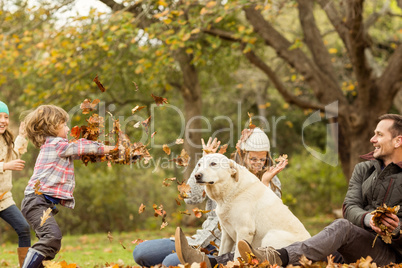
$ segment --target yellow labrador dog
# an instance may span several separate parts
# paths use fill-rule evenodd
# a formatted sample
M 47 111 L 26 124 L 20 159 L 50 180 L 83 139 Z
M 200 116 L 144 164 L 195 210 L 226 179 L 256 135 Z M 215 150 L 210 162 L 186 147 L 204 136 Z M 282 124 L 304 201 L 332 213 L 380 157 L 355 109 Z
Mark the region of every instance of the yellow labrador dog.
M 196 182 L 205 185 L 206 192 L 209 197 L 217 203 L 216 212 L 218 216 L 222 230 L 221 243 L 219 251 L 219 255 L 230 252 L 239 241 L 243 239 L 249 242 L 253 247 L 270 246 L 277 248 L 281 248 L 294 242 L 306 240 L 310 235 L 304 226 L 275 193 L 266 186 L 253 174 L 244 167 L 239 165 L 222 154 L 208 154 L 203 157 L 199 163 L 198 172 L 195 174 Z M 236 245 L 235 256 L 236 260 L 240 255 Z

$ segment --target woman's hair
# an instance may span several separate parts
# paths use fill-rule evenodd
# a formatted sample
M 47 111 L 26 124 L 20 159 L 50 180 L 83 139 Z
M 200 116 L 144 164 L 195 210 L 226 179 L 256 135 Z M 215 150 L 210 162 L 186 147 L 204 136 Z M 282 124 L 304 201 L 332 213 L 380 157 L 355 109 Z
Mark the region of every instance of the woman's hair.
M 232 154 L 231 158 L 237 163 L 245 167 L 249 170 L 251 169 L 246 165 L 246 160 L 248 156 L 249 152 L 244 150 L 237 150 Z M 255 174 L 260 181 L 262 180 L 262 177 L 265 172 L 272 166 L 274 162 L 271 156 L 269 151 L 267 151 L 267 155 L 266 160 L 261 170 L 256 173 L 258 174 Z M 270 185 L 272 190 L 275 191 L 277 188 L 280 192 L 282 190 L 274 184 L 272 180 L 271 179 Z
M 46 137 L 51 136 L 57 136 L 59 126 L 64 123 L 68 121 L 69 117 L 68 113 L 63 109 L 59 107 L 52 105 L 42 105 L 34 110 L 28 113 L 24 120 L 28 139 L 38 148 L 45 143 Z
M 3 134 L 2 134 L 4 138 L 7 145 L 7 153 L 5 161 L 6 162 L 10 161 L 12 157 L 12 154 L 15 153 L 13 147 L 14 149 L 14 136 L 7 128 Z

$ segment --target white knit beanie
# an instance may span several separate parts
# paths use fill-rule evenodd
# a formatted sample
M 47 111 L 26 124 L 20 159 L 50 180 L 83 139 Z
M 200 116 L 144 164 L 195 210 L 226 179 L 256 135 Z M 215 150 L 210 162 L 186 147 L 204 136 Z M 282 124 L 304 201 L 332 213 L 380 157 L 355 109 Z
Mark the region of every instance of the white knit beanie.
M 270 142 L 268 137 L 265 133 L 264 131 L 259 128 L 254 128 L 252 133 L 246 141 L 241 144 L 240 148 L 241 150 L 258 152 L 263 151 L 270 151 Z

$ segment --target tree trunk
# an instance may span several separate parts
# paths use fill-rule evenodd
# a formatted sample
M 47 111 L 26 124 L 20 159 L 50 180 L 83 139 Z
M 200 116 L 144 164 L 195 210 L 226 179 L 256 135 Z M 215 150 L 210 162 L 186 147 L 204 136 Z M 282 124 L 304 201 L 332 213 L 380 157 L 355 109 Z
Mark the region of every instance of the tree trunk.
M 179 63 L 183 76 L 183 83 L 180 89 L 184 101 L 186 126 L 185 131 L 184 148 L 190 156 L 190 161 L 184 173 L 184 178 L 188 179 L 195 166 L 196 162 L 201 154 L 201 132 L 199 131 L 202 127 L 201 120 L 196 118 L 202 115 L 202 106 L 201 89 L 198 78 L 198 74 L 195 66 L 191 64 L 192 58 L 185 51 L 183 48 L 174 53 L 175 60 Z

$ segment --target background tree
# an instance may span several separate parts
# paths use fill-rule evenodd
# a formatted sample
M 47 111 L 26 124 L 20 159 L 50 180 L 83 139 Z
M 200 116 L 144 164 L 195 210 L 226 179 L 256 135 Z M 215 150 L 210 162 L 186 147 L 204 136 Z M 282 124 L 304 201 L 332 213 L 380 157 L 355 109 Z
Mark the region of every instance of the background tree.
M 349 178 L 355 164 L 359 161 L 358 156 L 371 150 L 370 138 L 379 115 L 389 112 L 392 107 L 393 100 L 401 87 L 402 75 L 402 48 L 400 40 L 401 32 L 390 31 L 387 35 L 374 34 L 374 27 L 387 28 L 383 25 L 391 20 L 396 29 L 400 29 L 401 22 L 400 9 L 396 5 L 396 1 L 375 2 L 359 0 L 351 1 L 331 1 L 323 0 L 317 1 L 300 0 L 296 1 L 274 1 L 263 4 L 257 0 L 244 4 L 240 1 L 231 1 L 224 5 L 216 5 L 210 16 L 218 17 L 241 8 L 245 21 L 243 26 L 238 26 L 239 31 L 234 32 L 232 27 L 221 27 L 226 25 L 209 22 L 204 25 L 203 31 L 230 41 L 241 43 L 245 57 L 254 65 L 264 72 L 287 102 L 304 109 L 319 109 L 325 112 L 325 106 L 337 101 L 339 106 L 337 111 L 339 127 L 339 139 L 334 142 L 339 143 L 339 154 L 345 176 Z M 270 61 L 264 60 L 263 53 L 268 48 L 273 49 L 279 59 L 292 69 L 299 78 L 299 83 L 288 84 L 274 69 Z M 287 33 L 274 26 L 282 17 L 277 13 L 294 14 L 297 12 L 301 32 L 293 40 L 288 37 Z M 254 36 L 258 37 L 266 47 L 254 47 L 247 31 L 250 27 Z M 327 31 L 337 34 L 337 41 L 328 43 L 326 35 Z M 296 85 L 300 88 L 304 86 L 306 94 L 298 95 L 291 87 Z M 325 12 L 327 20 L 315 19 L 320 12 Z M 344 51 L 341 57 L 336 57 L 339 51 Z M 351 86 L 353 92 L 344 89 Z

